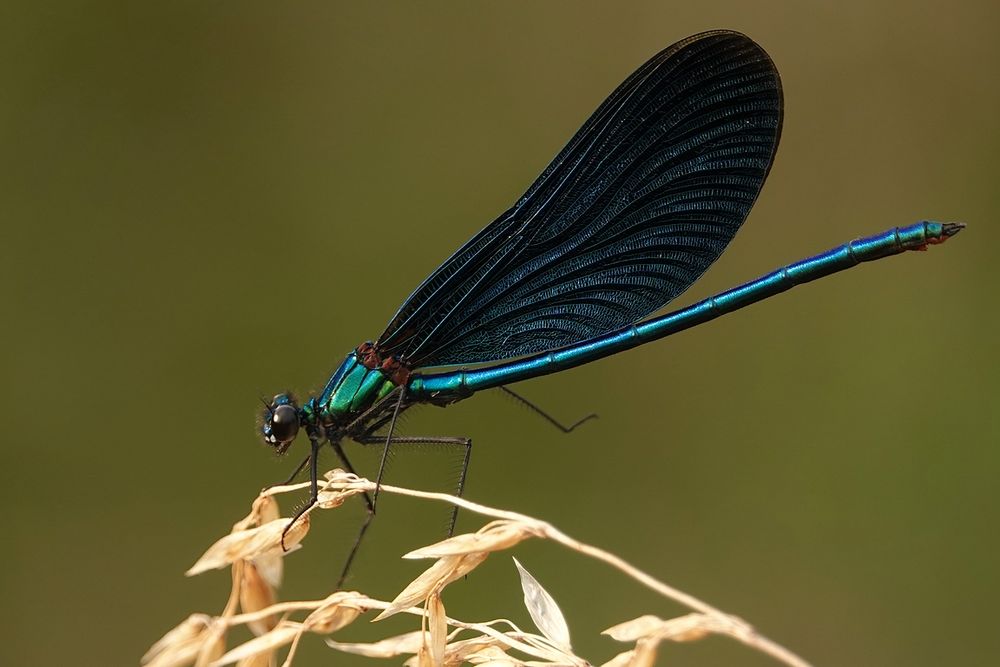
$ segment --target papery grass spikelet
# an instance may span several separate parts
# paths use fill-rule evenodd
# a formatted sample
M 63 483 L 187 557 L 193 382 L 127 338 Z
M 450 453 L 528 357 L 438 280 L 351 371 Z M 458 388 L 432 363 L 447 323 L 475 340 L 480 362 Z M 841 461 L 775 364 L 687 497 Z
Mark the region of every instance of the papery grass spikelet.
M 488 660 L 493 660 L 500 656 L 505 656 L 507 647 L 497 638 L 486 636 L 480 636 L 474 638 L 449 642 L 446 647 L 443 664 L 450 667 L 460 665 L 467 662 L 479 663 Z
M 635 647 L 632 652 L 632 656 L 628 663 L 628 667 L 652 667 L 655 663 L 659 644 L 659 640 L 648 638 L 643 638 L 638 640 Z
M 524 596 L 524 603 L 536 627 L 549 639 L 561 647 L 571 651 L 571 646 L 569 629 L 564 617 L 556 601 L 522 565 L 515 557 L 513 560 L 518 572 Z
M 243 612 L 253 612 L 262 610 L 274 604 L 275 600 L 275 592 L 272 586 L 259 572 L 255 564 L 251 561 L 246 561 L 243 566 L 240 584 L 240 607 Z M 277 624 L 278 620 L 275 615 L 267 615 L 262 618 L 249 621 L 248 625 L 253 633 L 259 636 L 273 629 Z
M 457 535 L 436 543 L 407 553 L 402 558 L 411 559 L 436 558 L 482 552 L 493 552 L 508 549 L 529 538 L 541 536 L 535 526 L 523 522 L 507 520 L 497 520 L 487 524 L 474 533 Z
M 608 636 L 617 641 L 624 642 L 636 641 L 641 638 L 654 634 L 661 628 L 664 621 L 655 615 L 644 615 L 633 619 L 617 624 L 605 630 L 600 633 Z
M 282 549 L 282 536 L 290 519 L 276 519 L 254 528 L 236 531 L 222 538 L 212 545 L 194 565 L 186 572 L 186 576 L 192 576 L 211 569 L 219 569 L 232 564 L 238 560 L 249 560 L 263 556 L 280 555 L 292 550 L 308 532 L 310 523 L 309 515 L 305 514 L 292 526 L 284 536 L 285 549 Z
M 253 526 L 259 526 L 280 518 L 280 509 L 276 499 L 273 495 L 259 495 L 252 504 L 251 512 L 247 518 L 250 522 L 249 524 L 240 528 L 245 528 Z
M 207 629 L 205 639 L 194 663 L 194 667 L 207 667 L 224 654 L 226 645 L 225 640 L 228 628 L 224 622 L 217 620 Z
M 231 532 L 235 532 L 258 526 L 273 520 L 280 518 L 280 511 L 276 499 L 270 495 L 260 494 L 254 500 L 251 506 L 251 510 L 248 515 L 233 524 Z
M 408 660 L 404 664 L 408 667 L 437 667 L 433 661 L 430 650 L 426 642 L 421 645 L 416 656 Z
M 248 561 L 253 564 L 257 572 L 263 581 L 271 587 L 272 591 L 278 589 L 281 585 L 283 577 L 283 562 L 284 553 L 265 553 Z M 294 547 L 290 547 L 288 551 L 297 550 L 298 546 Z
M 213 663 L 212 667 L 219 667 L 262 656 L 269 656 L 280 648 L 291 644 L 304 630 L 302 624 L 289 621 L 281 621 L 276 627 L 264 634 L 248 641 L 230 650 Z
M 654 664 L 659 644 L 664 641 L 685 642 L 700 640 L 712 633 L 733 635 L 733 624 L 701 613 L 693 613 L 667 620 L 651 615 L 645 615 L 609 628 L 602 633 L 622 642 L 634 641 L 636 644 L 627 663 L 631 667 L 643 667 Z
M 448 556 L 441 558 L 409 584 L 374 621 L 379 621 L 396 614 L 403 610 L 427 599 L 433 594 L 439 593 L 448 584 L 466 575 L 485 560 L 488 554 L 484 552 L 479 552 L 455 556 Z
M 443 665 L 445 653 L 447 641 L 447 619 L 445 615 L 445 609 L 439 593 L 434 593 L 429 597 L 425 606 L 428 630 L 428 637 L 429 641 L 428 652 L 432 665 Z
M 333 509 L 339 507 L 351 497 L 356 495 L 360 495 L 365 492 L 363 488 L 353 488 L 344 490 L 326 489 L 320 490 L 317 497 L 317 506 L 321 509 Z
M 635 650 L 630 650 L 619 653 L 610 660 L 602 664 L 600 667 L 631 667 L 635 654 Z
M 271 552 L 262 554 L 254 558 L 253 561 L 257 571 L 266 582 L 274 589 L 280 588 L 283 576 L 284 553 Z M 256 514 L 258 521 L 254 525 L 259 526 L 280 519 L 280 509 L 276 499 L 272 496 L 260 496 L 254 501 L 252 514 Z M 286 543 L 286 547 L 290 546 Z
M 733 624 L 699 613 L 693 613 L 671 619 L 664 620 L 652 615 L 647 615 L 613 626 L 601 633 L 623 642 L 636 641 L 645 638 L 656 638 L 678 642 L 695 641 L 703 638 L 711 633 L 728 633 Z
M 276 661 L 274 652 L 268 653 L 260 653 L 240 660 L 235 663 L 235 667 L 276 667 Z
M 141 659 L 142 664 L 148 667 L 177 667 L 194 664 L 201 655 L 214 655 L 218 650 L 220 636 L 216 627 L 217 621 L 206 614 L 193 614 L 167 633 L 151 647 Z
M 231 664 L 238 661 L 273 652 L 287 645 L 291 646 L 287 662 L 293 657 L 298 641 L 304 633 L 327 634 L 337 631 L 356 620 L 358 616 L 369 608 L 365 603 L 369 598 L 355 592 L 338 591 L 317 604 L 316 608 L 301 622 L 282 621 L 267 632 L 234 648 L 220 658 L 215 664 L 219 666 Z
M 418 630 L 394 636 L 372 643 L 362 643 L 340 642 L 330 639 L 326 640 L 327 645 L 343 652 L 373 658 L 391 658 L 403 655 L 416 655 L 425 641 L 426 630 Z
M 368 598 L 356 592 L 350 591 L 338 591 L 329 596 L 319 608 L 309 614 L 304 623 L 308 630 L 316 633 L 327 634 L 334 632 L 348 625 L 357 619 L 359 615 L 370 608 L 364 602 Z
M 195 613 L 190 615 L 186 619 L 166 633 L 152 645 L 142 657 L 141 662 L 145 664 L 170 647 L 200 634 L 212 622 L 212 617 L 206 614 Z
M 200 646 L 199 637 L 207 630 L 213 618 L 206 614 L 193 614 L 165 634 L 150 647 L 140 660 L 143 665 L 161 665 L 180 664 L 165 658 L 168 654 L 179 654 L 178 647 L 194 644 Z M 192 657 L 196 655 L 198 648 L 193 648 L 190 653 Z

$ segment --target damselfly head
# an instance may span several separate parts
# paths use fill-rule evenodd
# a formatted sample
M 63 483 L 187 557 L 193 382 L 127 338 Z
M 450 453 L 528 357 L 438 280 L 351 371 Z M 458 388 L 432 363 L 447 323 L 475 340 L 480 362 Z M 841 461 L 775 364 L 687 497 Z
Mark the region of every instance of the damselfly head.
M 293 397 L 288 394 L 277 394 L 265 409 L 261 426 L 261 430 L 265 443 L 275 448 L 282 455 L 294 440 L 300 427 L 300 411 Z

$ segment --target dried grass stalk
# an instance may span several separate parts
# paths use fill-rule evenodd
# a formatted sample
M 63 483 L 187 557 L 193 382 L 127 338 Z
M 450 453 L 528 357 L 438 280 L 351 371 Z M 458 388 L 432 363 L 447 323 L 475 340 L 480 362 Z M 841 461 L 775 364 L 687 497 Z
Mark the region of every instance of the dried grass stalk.
M 405 554 L 407 559 L 434 559 L 433 563 L 388 603 L 353 591 L 337 591 L 317 601 L 276 602 L 286 552 L 280 541 L 289 521 L 280 517 L 276 496 L 305 489 L 308 483 L 269 488 L 256 497 L 247 516 L 234 524 L 231 532 L 212 545 L 187 572 L 187 576 L 231 566 L 233 587 L 221 615 L 194 614 L 158 640 L 140 660 L 146 667 L 203 667 L 276 665 L 278 652 L 288 648 L 281 666 L 291 667 L 299 641 L 307 634 L 331 635 L 371 611 L 379 611 L 373 622 L 401 613 L 420 616 L 420 629 L 373 643 L 344 643 L 328 638 L 326 644 L 337 651 L 376 658 L 410 656 L 406 664 L 415 667 L 457 666 L 466 663 L 478 665 L 549 665 L 589 667 L 591 663 L 572 652 L 569 629 L 556 601 L 522 565 L 517 562 L 527 609 L 539 632 L 526 632 L 505 619 L 476 623 L 447 617 L 442 594 L 449 584 L 477 568 L 491 553 L 508 550 L 528 538 L 546 539 L 607 564 L 662 595 L 692 609 L 694 613 L 666 620 L 648 614 L 609 628 L 603 633 L 634 646 L 614 657 L 605 667 L 639 667 L 653 664 L 663 642 L 695 641 L 711 634 L 727 635 L 792 667 L 809 667 L 803 659 L 755 631 L 750 624 L 656 579 L 606 551 L 571 538 L 548 523 L 528 516 L 485 506 L 455 496 L 381 485 L 381 492 L 445 502 L 493 519 L 474 533 L 459 535 Z M 337 508 L 352 496 L 375 490 L 375 483 L 338 469 L 325 473 L 319 501 L 285 533 L 284 545 L 294 551 L 308 534 L 311 511 Z M 226 651 L 226 640 L 232 628 L 247 627 L 256 636 Z M 304 614 L 300 621 L 292 620 L 291 615 Z

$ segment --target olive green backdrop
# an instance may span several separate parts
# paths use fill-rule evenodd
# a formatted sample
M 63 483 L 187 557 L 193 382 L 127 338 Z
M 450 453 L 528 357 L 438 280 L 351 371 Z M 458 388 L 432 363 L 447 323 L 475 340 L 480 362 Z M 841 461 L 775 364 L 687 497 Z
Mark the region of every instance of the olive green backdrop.
M 781 148 L 766 187 L 744 230 L 684 303 L 858 236 L 927 218 L 965 220 L 970 228 L 946 246 L 884 261 L 821 281 L 662 342 L 517 388 L 566 421 L 596 410 L 601 419 L 566 437 L 495 392 L 443 410 L 414 410 L 407 433 L 470 434 L 476 443 L 468 489 L 470 498 L 546 518 L 578 538 L 609 548 L 654 574 L 756 624 L 761 631 L 821 665 L 988 665 L 1000 654 L 996 615 L 999 490 L 997 248 L 1000 164 L 1000 4 L 983 2 L 450 3 L 5 3 L 0 12 L 0 294 L 3 300 L 3 546 L 0 660 L 5 665 L 131 665 L 156 638 L 193 611 L 219 612 L 229 583 L 225 571 L 184 579 L 183 571 L 246 510 L 255 490 L 288 474 L 293 460 L 276 461 L 253 430 L 261 394 L 316 391 L 349 349 L 378 334 L 399 303 L 429 271 L 521 193 L 608 92 L 655 51 L 692 33 L 721 26 L 747 32 L 770 52 L 782 73 L 787 107 Z M 562 604 L 581 654 L 602 662 L 622 648 L 597 631 L 635 615 L 683 613 L 613 572 L 549 545 L 527 543 L 516 553 Z M 397 556 L 441 537 L 448 512 L 425 504 L 386 497 L 350 586 L 390 598 L 423 566 Z M 360 505 L 318 515 L 304 549 L 290 558 L 284 599 L 329 593 L 362 513 Z M 448 612 L 466 620 L 506 616 L 528 625 L 512 564 L 502 555 L 447 591 Z M 666 665 L 767 665 L 771 662 L 724 638 L 664 648 Z M 456 461 L 440 453 L 400 452 L 390 480 L 440 489 Z M 358 664 L 312 639 L 299 664 Z M 405 627 L 356 624 L 341 639 L 377 638 Z

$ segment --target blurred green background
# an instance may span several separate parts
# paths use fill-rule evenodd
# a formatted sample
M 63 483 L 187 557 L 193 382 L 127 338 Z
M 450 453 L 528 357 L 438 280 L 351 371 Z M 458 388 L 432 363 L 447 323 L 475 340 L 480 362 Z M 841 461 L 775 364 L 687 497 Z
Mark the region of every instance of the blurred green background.
M 436 265 L 521 193 L 608 92 L 655 51 L 690 34 L 719 26 L 745 31 L 769 51 L 782 73 L 787 112 L 778 160 L 745 229 L 684 304 L 857 236 L 926 218 L 965 220 L 970 228 L 943 248 L 888 260 L 827 279 L 649 347 L 516 387 L 566 421 L 596 410 L 602 418 L 566 437 L 495 391 L 444 410 L 414 410 L 405 432 L 470 435 L 476 443 L 468 489 L 469 498 L 546 518 L 575 537 L 610 549 L 659 577 L 755 624 L 761 631 L 820 665 L 996 665 L 998 514 L 998 317 L 996 305 L 1000 151 L 1000 6 L 995 2 L 723 2 L 709 3 L 261 3 L 5 3 L 0 10 L 0 154 L 3 242 L 5 460 L 1 472 L 5 525 L 0 663 L 7 665 L 131 665 L 163 633 L 193 611 L 220 612 L 230 579 L 224 571 L 185 580 L 183 571 L 245 511 L 258 488 L 287 476 L 293 460 L 276 461 L 254 434 L 259 395 L 317 390 L 349 349 L 378 333 L 404 297 Z M 639 614 L 675 615 L 684 612 L 607 569 L 550 545 L 530 542 L 515 552 L 564 607 L 579 651 L 597 663 L 624 649 L 598 631 Z M 448 512 L 425 503 L 386 497 L 349 586 L 389 599 L 425 565 L 398 559 L 400 553 L 441 538 Z M 283 599 L 329 593 L 362 513 L 360 504 L 317 516 L 304 549 L 289 559 Z M 501 555 L 446 592 L 448 611 L 463 620 L 506 616 L 529 626 L 511 561 Z M 767 665 L 770 660 L 719 638 L 664 648 L 663 665 Z M 441 488 L 456 460 L 442 454 L 400 452 L 389 481 Z M 358 664 L 311 637 L 297 664 Z M 355 624 L 338 635 L 343 640 L 377 639 L 411 626 Z M 368 471 L 375 458 L 354 447 Z

